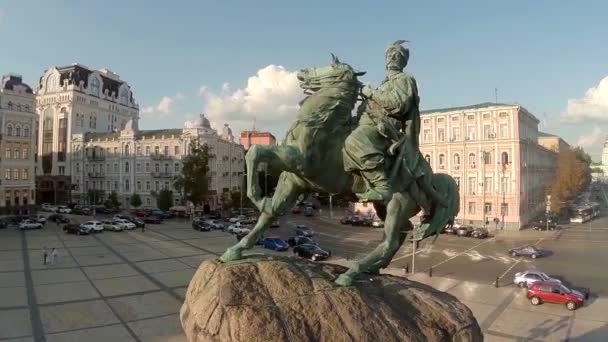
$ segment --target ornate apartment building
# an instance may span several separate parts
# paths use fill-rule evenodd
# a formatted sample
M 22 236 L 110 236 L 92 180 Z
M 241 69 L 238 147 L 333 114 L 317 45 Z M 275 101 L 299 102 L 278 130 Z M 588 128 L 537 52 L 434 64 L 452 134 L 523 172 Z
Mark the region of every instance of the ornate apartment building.
M 31 87 L 23 82 L 21 76 L 15 75 L 2 76 L 0 83 L 0 212 L 25 212 L 29 206 L 35 203 L 36 134 L 38 125 L 38 116 L 35 111 L 35 97 Z
M 197 122 L 189 123 L 182 129 L 138 130 L 137 119 L 129 120 L 123 129 L 117 132 L 75 134 L 70 143 L 72 154 L 70 173 L 75 186 L 73 198 L 76 202 L 87 203 L 87 194 L 90 189 L 101 190 L 107 194 L 115 190 L 124 208 L 128 208 L 131 196 L 135 193 L 140 195 L 144 207 L 157 207 L 155 194 L 164 189 L 173 190 L 175 204 L 184 204 L 180 195 L 173 187 L 173 180 L 181 171 L 183 159 L 188 155 L 191 142 L 208 145 L 210 156 L 209 167 L 210 207 L 215 208 L 220 205 L 222 193 L 241 190 L 244 172 L 244 151 L 242 146 L 234 141 L 232 132 L 228 125 L 224 125 L 222 133 L 218 134 L 210 125 L 208 120 L 202 114 Z
M 71 161 L 72 146 L 71 139 L 73 135 L 89 132 L 110 133 L 120 131 L 131 118 L 137 118 L 139 114 L 139 107 L 135 100 L 130 86 L 115 73 L 106 69 L 94 70 L 79 64 L 74 64 L 63 67 L 51 67 L 41 76 L 36 93 L 37 97 L 36 110 L 39 115 L 38 150 L 42 166 L 37 171 L 38 202 L 70 202 L 70 190 L 75 189 L 70 177 L 73 169 Z
M 421 113 L 421 123 L 420 142 L 422 153 L 436 173 L 446 173 L 452 175 L 460 187 L 460 213 L 456 220 L 465 223 L 480 226 L 487 225 L 491 228 L 518 229 L 544 212 L 545 206 L 545 190 L 553 175 L 557 153 L 566 143 L 560 139 L 547 139 L 548 135 L 538 131 L 539 120 L 522 106 L 515 104 L 484 103 L 470 106 L 425 111 Z

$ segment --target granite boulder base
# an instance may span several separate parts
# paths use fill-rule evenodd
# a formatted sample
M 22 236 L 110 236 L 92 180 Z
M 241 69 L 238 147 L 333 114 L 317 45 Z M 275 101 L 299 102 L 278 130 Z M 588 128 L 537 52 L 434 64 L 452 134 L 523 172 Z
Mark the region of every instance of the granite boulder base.
M 253 257 L 241 261 L 225 263 L 215 260 L 207 260 L 202 263 L 191 281 L 180 314 L 181 323 L 190 342 L 215 341 L 371 341 L 483 341 L 483 334 L 472 312 L 452 295 L 438 291 L 426 285 L 389 275 L 371 276 L 357 282 L 351 287 L 340 287 L 333 282 L 346 268 L 334 264 L 314 263 L 299 259 L 284 257 Z

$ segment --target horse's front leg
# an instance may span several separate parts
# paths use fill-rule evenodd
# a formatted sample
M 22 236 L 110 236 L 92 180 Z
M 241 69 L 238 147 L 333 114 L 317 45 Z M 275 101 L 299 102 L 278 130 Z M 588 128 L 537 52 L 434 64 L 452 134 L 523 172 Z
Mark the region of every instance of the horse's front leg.
M 235 245 L 227 249 L 220 259 L 225 262 L 242 259 L 242 251 L 245 249 L 251 249 L 262 236 L 264 232 L 270 225 L 281 213 L 294 204 L 303 189 L 301 182 L 296 176 L 290 173 L 283 172 L 280 177 L 277 187 L 273 196 L 270 200 L 269 211 L 261 211 L 260 216 L 254 228 L 248 235 L 244 237 Z

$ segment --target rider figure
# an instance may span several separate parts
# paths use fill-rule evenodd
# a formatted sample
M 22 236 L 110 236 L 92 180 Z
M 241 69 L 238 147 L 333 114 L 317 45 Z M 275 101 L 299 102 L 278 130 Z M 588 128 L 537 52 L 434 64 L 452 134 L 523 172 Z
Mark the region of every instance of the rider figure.
M 361 114 L 358 126 L 347 138 L 343 152 L 345 170 L 349 172 L 359 172 L 363 177 L 367 186 L 366 192 L 356 194 L 362 200 L 388 202 L 392 196 L 391 188 L 387 171 L 386 155 L 389 147 L 400 140 L 402 136 L 412 148 L 407 150 L 406 159 L 410 161 L 417 157 L 419 144 L 418 139 L 420 128 L 419 99 L 416 81 L 412 76 L 403 71 L 409 59 L 409 49 L 400 45 L 406 41 L 396 41 L 386 49 L 385 56 L 387 75 L 381 85 L 376 89 L 366 86 L 361 89 L 361 94 L 365 99 L 360 110 Z

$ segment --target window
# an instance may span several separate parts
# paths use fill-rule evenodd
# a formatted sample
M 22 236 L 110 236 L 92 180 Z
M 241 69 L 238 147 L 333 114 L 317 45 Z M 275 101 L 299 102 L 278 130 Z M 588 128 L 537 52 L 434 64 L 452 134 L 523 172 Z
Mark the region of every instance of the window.
M 482 152 L 482 159 L 485 165 L 487 165 L 491 164 L 492 158 L 492 153 L 490 152 L 484 152 L 486 151 Z
M 30 135 L 30 130 L 29 126 L 24 126 L 23 131 L 23 136 L 25 137 L 29 137 Z
M 129 156 L 130 152 L 130 147 L 127 143 L 127 145 L 125 145 L 124 150 L 124 154 L 125 156 Z
M 164 154 L 165 156 L 169 155 L 169 148 L 168 146 L 164 146 Z
M 151 190 L 150 183 L 150 181 L 146 181 L 146 190 L 149 191 Z
M 159 146 L 155 146 L 154 151 L 155 155 L 159 155 L 160 150 Z
M 92 77 L 92 78 L 89 85 L 90 91 L 89 93 L 96 96 L 99 96 L 100 82 L 96 77 Z
M 180 153 L 180 151 L 179 146 L 175 146 L 174 149 L 174 155 L 178 156 Z
M 155 166 L 155 172 L 159 173 L 160 171 L 160 167 L 159 163 L 156 163 Z
M 130 172 L 129 167 L 129 162 L 125 162 L 125 173 L 129 173 Z
M 482 119 L 488 119 L 492 116 L 491 115 L 490 113 L 483 113 L 482 117 L 484 118 Z
M 508 216 L 508 204 L 506 203 L 502 203 L 501 206 L 501 216 Z
M 110 171 L 110 164 L 106 164 L 106 173 L 109 173 Z
M 147 146 L 145 148 L 145 155 L 148 156 L 150 155 L 150 148 L 151 147 Z
M 475 126 L 471 125 L 469 126 L 467 126 L 467 136 L 468 140 L 474 140 L 476 139 L 476 135 Z
M 130 180 L 126 179 L 124 184 L 125 188 L 126 193 L 127 192 L 130 191 L 130 186 L 129 181 Z
M 509 163 L 509 159 L 508 154 L 507 152 L 502 152 L 501 155 L 501 164 L 504 166 L 508 164 Z
M 11 178 L 11 171 L 10 169 L 6 169 L 5 172 L 5 178 L 6 180 L 10 180 Z
M 150 198 L 146 198 L 146 204 L 149 205 L 151 204 Z
M 501 177 L 501 191 L 502 193 L 506 193 L 510 192 L 510 177 L 508 176 L 505 176 Z
M 500 138 L 508 138 L 508 124 L 504 123 L 501 123 L 500 126 L 499 131 L 500 129 Z
M 57 77 L 53 76 L 51 76 L 47 79 L 46 86 L 46 91 L 55 91 L 57 87 L 58 81 L 57 82 Z
M 488 202 L 487 202 L 485 203 L 484 204 L 484 214 L 488 215 L 492 213 L 492 203 Z
M 476 203 L 474 202 L 469 202 L 468 205 L 468 213 L 471 214 L 475 214 L 476 212 Z
M 429 163 L 430 165 L 431 159 L 430 155 L 426 154 L 425 157 L 424 157 L 428 164 Z
M 114 183 L 114 190 L 117 191 L 118 191 L 118 183 L 116 180 Z
M 453 177 L 455 182 L 456 182 L 458 188 L 460 188 L 460 177 Z
M 493 178 L 491 177 L 485 177 L 484 180 L 484 190 L 486 193 L 490 193 L 493 192 Z
M 120 93 L 120 102 L 125 105 L 128 104 L 129 94 L 127 89 L 125 88 L 124 87 Z
M 141 181 L 137 181 L 136 183 L 136 187 L 137 191 L 141 191 L 142 189 L 141 185 Z
M 499 114 L 499 118 L 504 118 L 508 117 L 508 113 L 506 112 L 500 112 Z
M 22 180 L 27 180 L 28 178 L 28 170 L 24 168 L 23 170 L 22 168 L 21 176 Z
M 29 152 L 28 154 L 28 148 L 23 148 L 23 152 L 22 155 L 23 159 L 28 159 Z
M 58 170 L 59 175 L 65 175 L 65 168 L 64 166 L 60 166 L 59 165 Z
M 114 172 L 117 173 L 119 172 L 118 163 L 114 163 Z
M 136 155 L 141 156 L 141 146 L 137 146 L 136 149 Z
M 146 172 L 150 172 L 150 165 L 151 164 L 147 163 L 145 165 L 145 170 Z
M 142 164 L 138 163 L 136 165 L 136 170 L 137 172 L 141 172 L 141 165 Z
M 460 127 L 453 127 L 452 130 L 452 141 L 459 141 L 461 140 L 460 133 Z
M 445 142 L 445 129 L 443 128 L 438 128 L 438 138 L 439 142 Z
M 176 163 L 174 165 L 174 172 L 177 173 L 179 172 L 179 165 L 180 164 Z
M 469 115 L 467 115 L 467 119 L 470 120 L 475 120 L 475 115 L 471 114 Z
M 459 120 L 459 116 L 452 116 L 451 119 L 453 121 L 458 121 Z
M 169 182 L 164 182 L 164 184 L 163 189 L 168 190 L 169 188 Z
M 459 154 L 457 153 L 455 154 L 454 155 L 454 164 L 456 165 L 460 165 L 461 163 L 461 159 Z
M 5 158 L 7 159 L 11 159 L 11 149 L 7 147 L 5 150 Z
M 159 191 L 160 189 L 159 181 L 155 181 L 155 191 Z
M 423 134 L 423 141 L 426 142 L 430 142 L 431 138 L 431 133 L 430 129 L 424 129 Z
M 21 127 L 20 125 L 16 125 L 15 130 L 15 135 L 16 137 L 20 137 L 21 135 Z
M 492 129 L 491 125 L 487 124 L 486 123 L 483 127 L 483 130 L 484 138 L 487 139 L 493 138 Z
M 76 163 L 75 165 L 75 169 L 76 173 L 79 173 L 80 172 L 80 168 L 79 163 Z
M 470 166 L 475 167 L 475 154 L 473 153 L 469 153 L 468 158 L 468 162 Z
M 8 136 L 12 136 L 13 134 L 13 126 L 10 124 L 8 124 L 6 130 L 7 130 L 7 134 Z
M 444 118 L 442 117 L 438 118 L 437 119 L 438 124 L 439 123 L 444 122 Z
M 19 178 L 19 169 L 13 169 L 13 178 L 14 180 L 18 180 Z
M 477 182 L 476 177 L 469 177 L 468 180 L 468 194 L 473 195 L 475 195 L 476 191 Z
M 13 154 L 13 158 L 16 159 L 20 159 L 20 151 L 17 149 L 15 149 Z
M 440 166 L 444 166 L 445 162 L 445 156 L 444 154 L 440 154 L 439 157 L 439 164 Z
M 116 147 L 114 147 L 113 151 L 113 155 L 116 156 L 118 156 L 118 148 Z
M 164 165 L 164 173 L 169 173 L 169 165 L 170 164 L 166 163 Z

